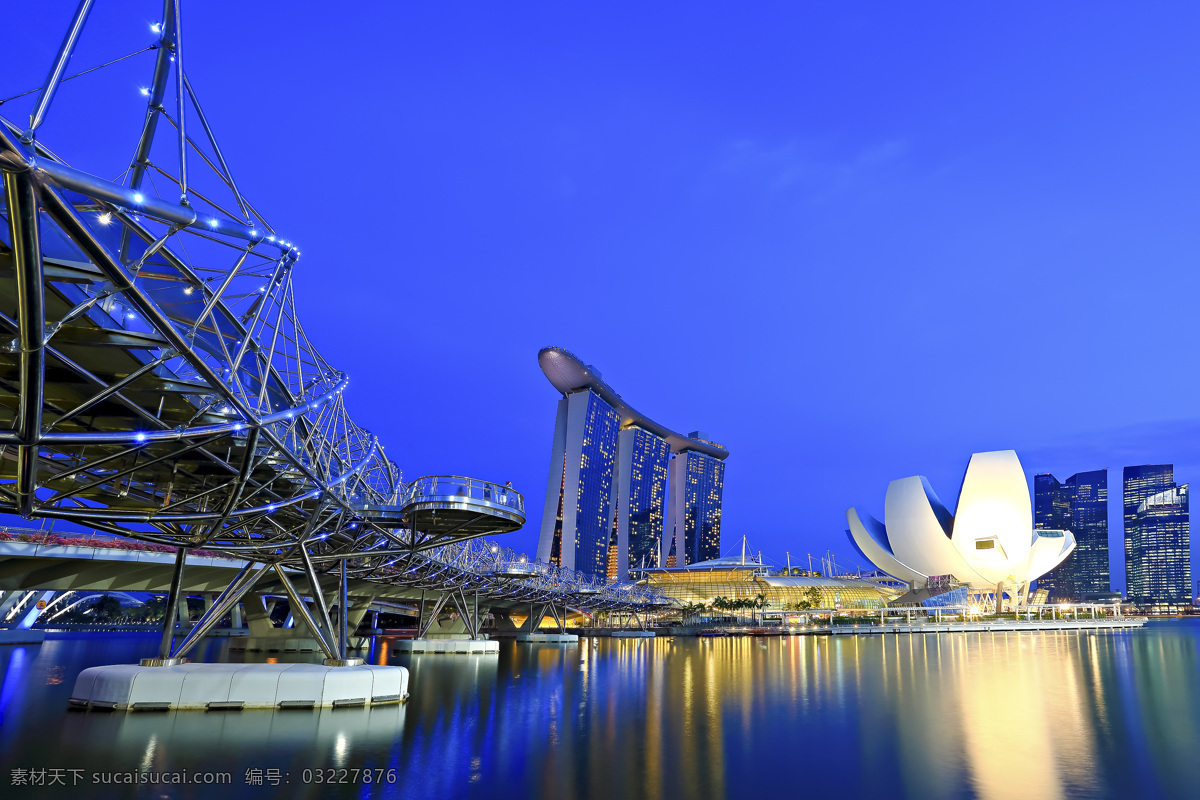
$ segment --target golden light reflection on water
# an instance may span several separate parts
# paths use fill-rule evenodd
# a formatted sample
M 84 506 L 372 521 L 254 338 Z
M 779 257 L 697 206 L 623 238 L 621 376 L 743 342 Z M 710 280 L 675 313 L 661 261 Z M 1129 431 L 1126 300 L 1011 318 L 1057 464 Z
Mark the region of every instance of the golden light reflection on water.
M 21 711 L 33 691 L 51 692 L 43 662 L 11 655 L 4 679 L 8 700 L 0 740 L 19 759 L 34 762 L 55 747 L 90 765 L 163 770 L 180 766 L 205 767 L 223 759 L 250 767 L 393 766 L 400 771 L 395 793 L 404 797 L 519 796 L 524 798 L 629 797 L 662 800 L 759 796 L 775 788 L 786 796 L 951 799 L 964 798 L 1185 797 L 1200 781 L 1200 632 L 1200 624 L 1129 634 L 1050 633 L 694 639 L 588 640 L 565 646 L 502 644 L 501 655 L 482 657 L 423 655 L 392 658 L 411 669 L 408 705 L 314 713 L 278 712 L 63 715 L 59 699 L 52 714 Z M 53 744 L 22 750 L 26 741 Z M 15 738 L 5 731 L 31 729 Z

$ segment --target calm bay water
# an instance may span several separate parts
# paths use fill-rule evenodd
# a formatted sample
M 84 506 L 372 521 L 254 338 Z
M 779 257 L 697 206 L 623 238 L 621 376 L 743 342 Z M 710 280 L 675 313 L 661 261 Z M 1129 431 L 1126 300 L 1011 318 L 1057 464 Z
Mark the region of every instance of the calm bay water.
M 4 796 L 259 797 L 715 798 L 764 796 L 919 798 L 1180 798 L 1200 796 L 1200 620 L 1154 622 L 1143 631 L 1120 633 L 1024 633 L 832 638 L 591 640 L 568 646 L 502 644 L 500 656 L 388 656 L 381 641 L 371 660 L 410 667 L 412 699 L 402 706 L 330 711 L 124 713 L 68 712 L 65 707 L 77 672 L 89 665 L 133 662 L 157 649 L 155 635 L 77 634 L 29 647 L 0 647 L 0 794 Z M 228 771 L 230 786 L 97 786 L 89 783 L 93 772 L 186 771 Z M 344 768 L 394 770 L 395 784 L 329 786 L 304 783 L 305 770 Z M 64 770 L 65 786 L 29 788 L 11 785 L 15 769 Z M 204 660 L 227 658 L 227 640 L 208 643 Z M 263 772 L 264 786 L 246 784 L 247 770 Z M 276 769 L 281 785 L 269 785 Z

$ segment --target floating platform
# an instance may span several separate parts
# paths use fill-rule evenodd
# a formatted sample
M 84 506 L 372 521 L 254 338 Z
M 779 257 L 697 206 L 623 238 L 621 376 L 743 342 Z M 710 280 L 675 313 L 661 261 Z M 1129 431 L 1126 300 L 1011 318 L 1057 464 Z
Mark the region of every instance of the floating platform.
M 515 639 L 519 642 L 526 643 L 565 644 L 578 642 L 579 638 L 576 634 L 551 633 L 518 633 Z
M 42 644 L 45 638 L 45 630 L 9 629 L 0 629 L 0 645 L 33 644 Z
M 652 638 L 657 635 L 655 631 L 651 630 L 620 628 L 572 628 L 580 637 L 621 638 Z M 660 628 L 662 635 L 671 635 L 671 629 Z
M 837 625 L 827 629 L 831 635 L 917 634 L 934 633 L 989 632 L 1124 630 L 1142 628 L 1147 620 L 1141 617 L 1109 617 L 1101 619 L 1057 620 L 992 620 L 973 622 L 927 623 Z
M 392 651 L 395 654 L 412 654 L 431 653 L 454 654 L 499 654 L 499 642 L 488 640 L 421 638 L 423 639 L 399 640 L 394 643 Z
M 408 697 L 408 671 L 404 667 L 367 665 L 347 666 L 328 666 L 309 664 L 269 664 L 186 663 L 169 666 L 118 665 L 91 667 L 79 674 L 69 702 L 72 707 L 96 710 L 138 711 L 199 710 L 234 710 L 258 708 L 303 709 L 367 706 L 405 701 Z

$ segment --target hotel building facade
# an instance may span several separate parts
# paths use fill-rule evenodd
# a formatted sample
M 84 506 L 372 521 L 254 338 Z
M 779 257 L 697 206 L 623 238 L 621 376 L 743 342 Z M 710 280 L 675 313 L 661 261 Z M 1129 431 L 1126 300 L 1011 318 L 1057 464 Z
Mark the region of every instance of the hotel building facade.
M 721 515 L 726 449 L 698 431 L 684 436 L 636 412 L 600 378 L 599 372 L 562 348 L 544 348 L 538 356 L 541 369 L 562 396 L 558 403 L 544 508 L 537 554 L 540 560 L 611 580 L 626 580 L 630 569 L 693 564 L 720 556 Z

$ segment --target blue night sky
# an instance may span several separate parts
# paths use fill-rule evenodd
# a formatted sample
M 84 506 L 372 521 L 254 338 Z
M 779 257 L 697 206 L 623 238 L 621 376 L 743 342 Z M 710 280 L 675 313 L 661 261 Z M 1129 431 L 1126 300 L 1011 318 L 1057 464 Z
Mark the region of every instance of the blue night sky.
M 1016 448 L 1029 475 L 1110 468 L 1113 588 L 1122 587 L 1120 467 L 1173 461 L 1178 481 L 1200 480 L 1193 343 L 1200 174 L 1199 7 L 1193 3 L 760 3 L 736 8 L 728 3 L 353 3 L 215 2 L 185 4 L 186 67 L 241 187 L 278 230 L 303 245 L 297 278 L 306 329 L 328 360 L 353 376 L 349 400 L 359 422 L 379 435 L 407 478 L 446 472 L 511 482 L 527 496 L 530 524 L 507 540 L 516 549 L 535 549 L 557 397 L 535 362 L 541 346 L 561 345 L 595 366 L 634 407 L 678 431 L 703 430 L 729 448 L 723 529 L 726 550 L 742 536 L 775 561 L 833 549 L 853 564 L 843 513 L 852 504 L 880 516 L 889 479 L 924 473 L 951 506 L 971 452 Z M 66 84 L 41 137 L 72 164 L 112 178 L 127 166 L 140 124 L 151 54 Z M 75 3 L 58 0 L 7 15 L 0 97 L 39 85 Z M 148 45 L 161 3 L 99 3 L 72 64 L 72 72 Z M 0 109 L 23 123 L 29 98 Z

